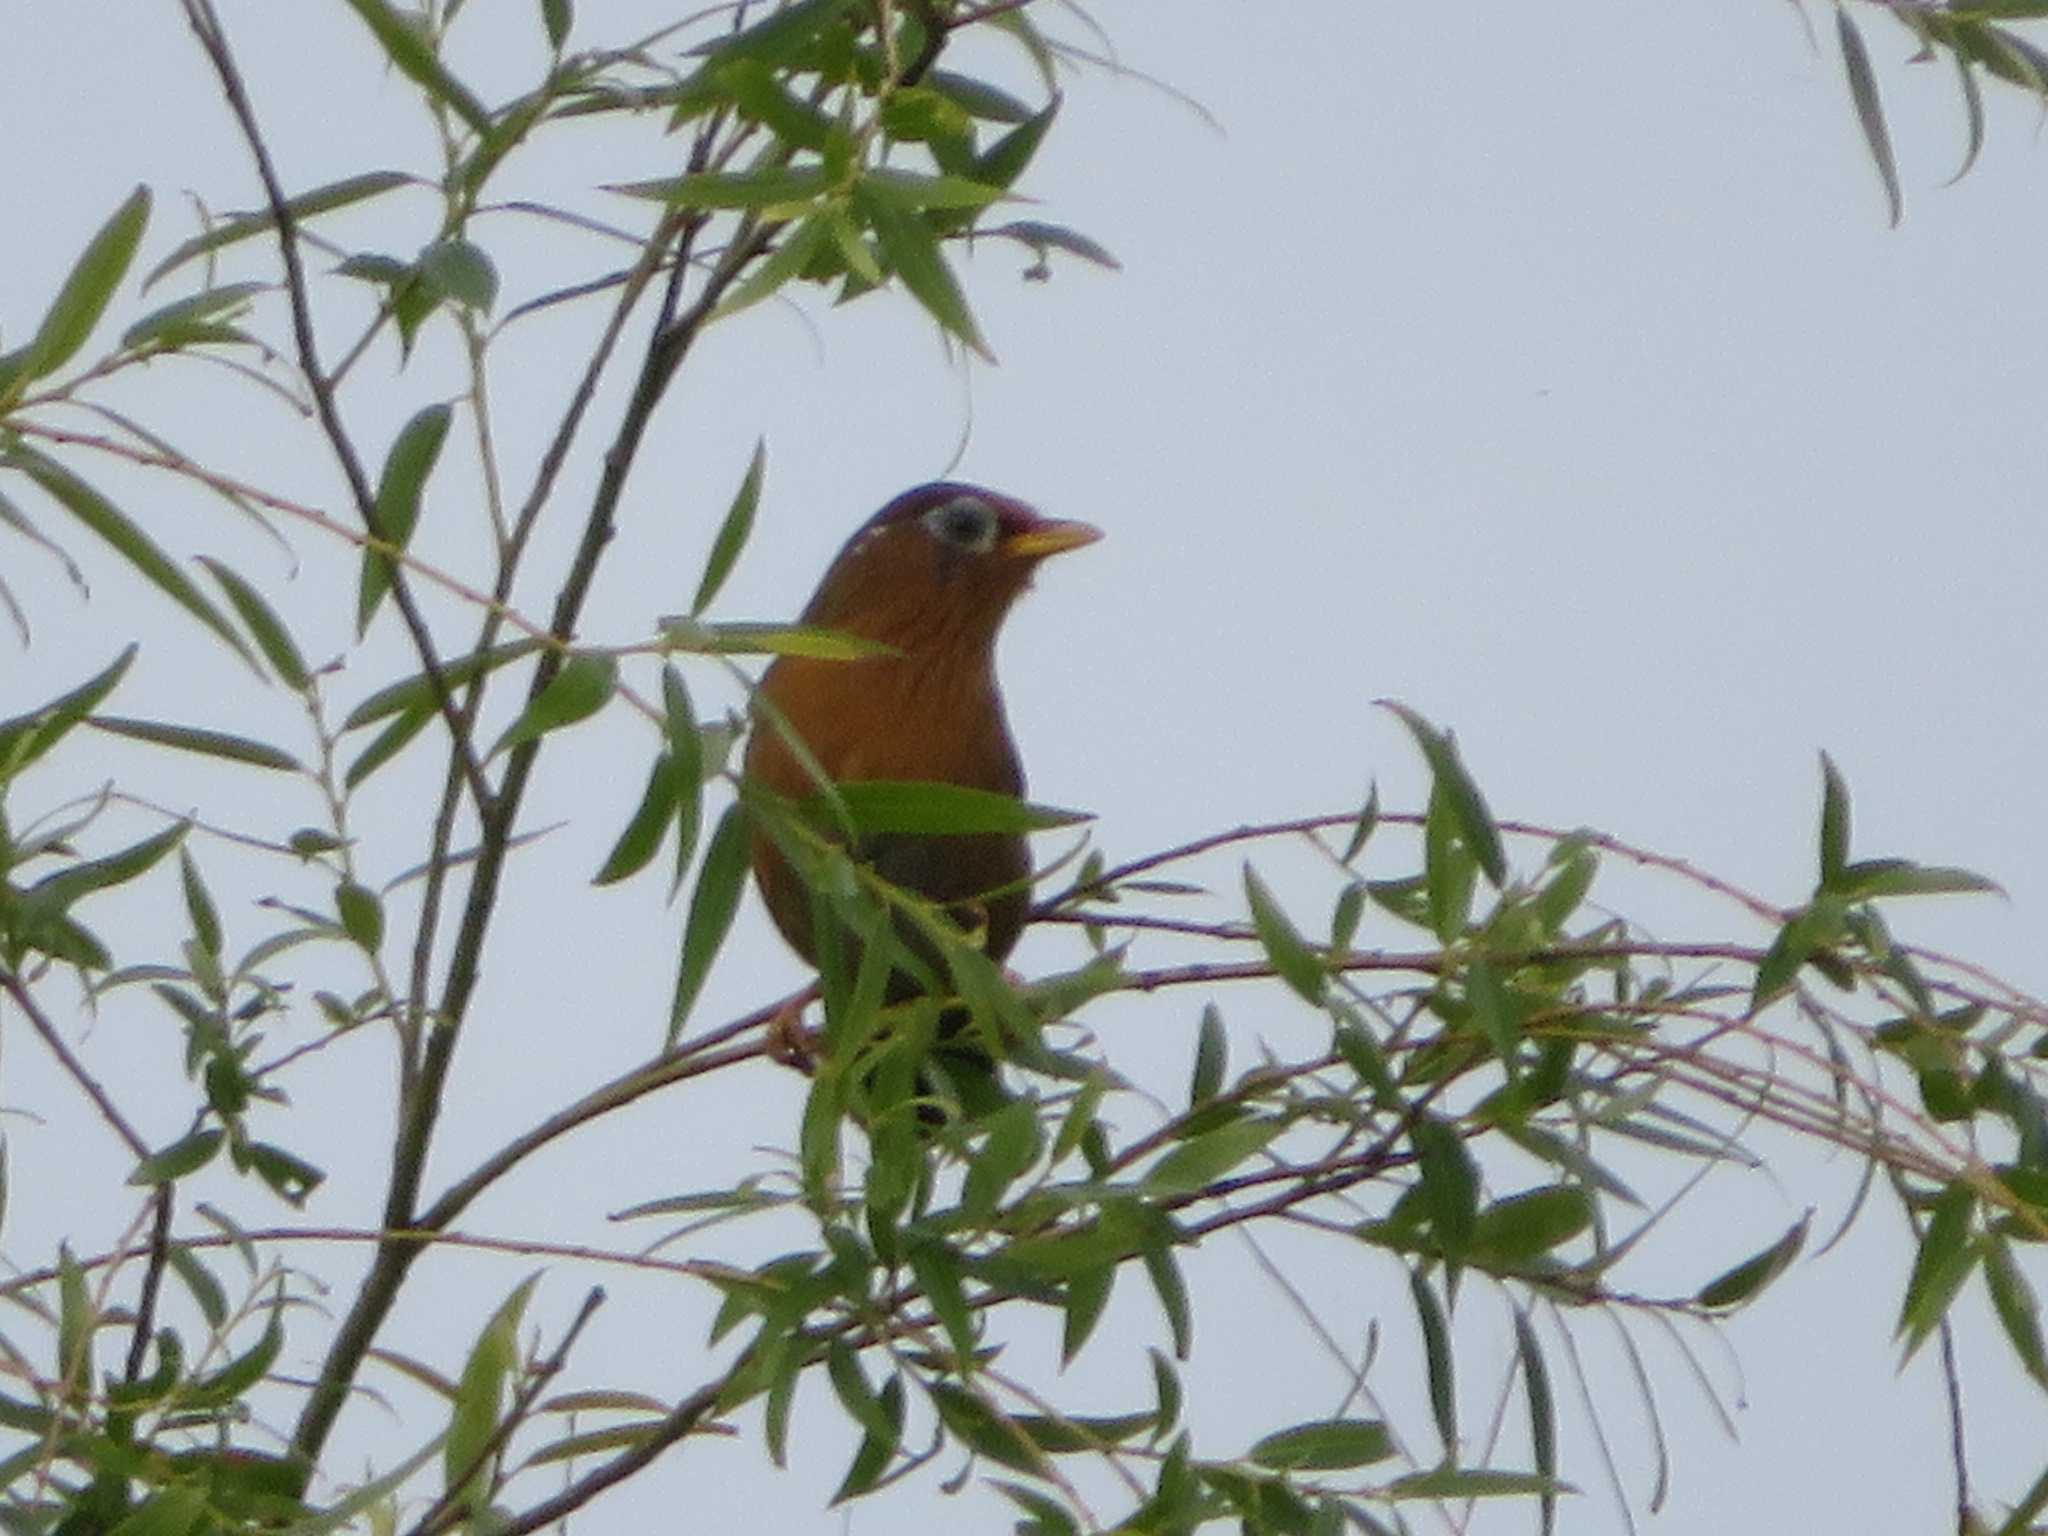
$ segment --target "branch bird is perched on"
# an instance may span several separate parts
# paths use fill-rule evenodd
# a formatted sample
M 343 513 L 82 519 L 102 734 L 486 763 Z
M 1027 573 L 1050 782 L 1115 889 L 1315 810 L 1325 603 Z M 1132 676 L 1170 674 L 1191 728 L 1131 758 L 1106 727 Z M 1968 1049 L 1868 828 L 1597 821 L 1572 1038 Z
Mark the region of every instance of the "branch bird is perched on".
M 965 483 L 937 482 L 904 491 L 858 529 L 833 561 L 801 617 L 805 624 L 849 633 L 888 646 L 890 653 L 848 661 L 784 655 L 764 675 L 743 771 L 749 783 L 800 803 L 819 788 L 784 733 L 792 732 L 833 782 L 886 781 L 940 782 L 1021 797 L 1026 784 L 995 676 L 994 647 L 1003 619 L 1044 558 L 1098 540 L 1100 531 L 1085 523 L 1046 518 L 1020 502 Z M 885 880 L 944 908 L 996 964 L 1014 947 L 1028 908 L 1029 853 L 1020 833 L 885 834 L 865 837 L 852 853 Z M 771 834 L 756 823 L 751 849 L 755 878 L 778 930 L 806 961 L 818 963 L 812 895 Z M 943 979 L 944 967 L 911 925 L 898 921 L 896 935 Z M 890 974 L 884 1000 L 899 1003 L 921 992 L 917 979 L 900 967 Z

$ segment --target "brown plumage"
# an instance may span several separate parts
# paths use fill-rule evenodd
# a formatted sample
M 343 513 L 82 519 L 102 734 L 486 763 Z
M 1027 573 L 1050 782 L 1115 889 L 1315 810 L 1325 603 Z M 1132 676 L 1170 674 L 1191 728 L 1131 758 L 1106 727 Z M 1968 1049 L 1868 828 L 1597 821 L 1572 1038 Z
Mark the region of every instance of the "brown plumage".
M 782 656 L 767 670 L 759 691 L 834 781 L 937 781 L 1021 796 L 1026 784 L 995 677 L 994 648 L 1001 622 L 1043 558 L 1099 539 L 1092 525 L 1044 518 L 1024 504 L 971 485 L 941 481 L 903 492 L 857 530 L 830 566 L 802 616 L 803 622 L 888 644 L 895 653 L 849 661 Z M 882 836 L 866 839 L 853 853 L 884 879 L 946 907 L 963 929 L 980 930 L 982 950 L 999 963 L 1015 945 L 1028 907 L 1029 854 L 1022 835 Z M 753 872 L 776 927 L 805 960 L 817 963 L 811 893 L 771 837 L 757 826 L 752 839 Z M 748 782 L 799 802 L 817 793 L 810 775 L 778 729 L 758 711 L 744 762 Z M 889 980 L 890 1002 L 917 994 L 917 982 L 900 969 Z M 901 922 L 896 932 L 930 964 L 938 958 Z

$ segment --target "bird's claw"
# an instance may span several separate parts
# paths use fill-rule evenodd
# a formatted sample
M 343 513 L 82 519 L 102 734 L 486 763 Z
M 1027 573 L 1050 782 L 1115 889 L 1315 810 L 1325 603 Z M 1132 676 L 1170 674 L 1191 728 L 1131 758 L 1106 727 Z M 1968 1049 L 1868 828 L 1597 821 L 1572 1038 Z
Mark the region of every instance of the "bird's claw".
M 766 1051 L 771 1060 L 809 1075 L 813 1072 L 818 1054 L 818 1035 L 802 1023 L 802 1011 L 810 996 L 806 994 L 787 1001 L 770 1019 L 766 1027 Z

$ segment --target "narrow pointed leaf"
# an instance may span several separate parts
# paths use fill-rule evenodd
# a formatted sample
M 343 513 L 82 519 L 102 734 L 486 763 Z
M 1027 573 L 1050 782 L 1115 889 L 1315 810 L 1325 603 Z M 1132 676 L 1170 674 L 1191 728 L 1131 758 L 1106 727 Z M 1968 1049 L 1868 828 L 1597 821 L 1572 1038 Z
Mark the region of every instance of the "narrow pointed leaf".
M 1320 1007 L 1328 990 L 1328 974 L 1322 961 L 1309 947 L 1249 861 L 1243 868 L 1243 880 L 1254 929 L 1281 979 L 1309 1003 Z
M 1454 742 L 1413 710 L 1394 700 L 1381 700 L 1382 705 L 1397 715 L 1414 735 L 1430 767 L 1435 785 L 1444 795 L 1459 834 L 1496 889 L 1506 882 L 1506 864 L 1497 826 L 1477 785 L 1463 764 Z
M 167 344 L 186 334 L 192 327 L 243 311 L 252 297 L 267 290 L 269 285 L 258 282 L 235 282 L 208 288 L 160 307 L 133 324 L 123 333 L 121 344 L 124 350 L 136 350 L 155 344 Z
M 402 551 L 407 546 L 417 523 L 424 487 L 445 441 L 452 414 L 447 404 L 436 404 L 422 409 L 400 430 L 383 466 L 375 497 L 375 526 L 371 531 L 375 538 Z M 386 551 L 365 548 L 359 585 L 357 633 L 364 633 L 389 586 L 396 556 Z
M 1700 1305 L 1711 1308 L 1731 1308 L 1746 1304 L 1788 1267 L 1803 1246 L 1811 1222 L 1811 1212 L 1807 1212 L 1770 1246 L 1716 1278 L 1701 1289 L 1696 1298 Z
M 1823 889 L 1835 888 L 1847 863 L 1850 843 L 1850 804 L 1847 786 L 1830 756 L 1823 751 L 1821 758 L 1823 781 L 1823 803 L 1820 830 L 1820 884 Z
M 939 248 L 934 232 L 921 216 L 903 210 L 862 186 L 855 189 L 854 204 L 876 237 L 882 254 L 912 296 L 942 328 L 991 363 L 995 358 L 982 338 L 957 279 Z
M 303 766 L 293 755 L 266 743 L 224 732 L 163 722 L 96 714 L 87 722 L 96 729 L 112 734 L 178 750 L 276 771 L 303 772 Z
M 131 642 L 108 666 L 85 683 L 38 708 L 0 722 L 0 783 L 5 781 L 46 753 L 113 691 L 135 658 L 137 645 Z
M 354 730 L 394 715 L 434 709 L 438 698 L 431 679 L 421 672 L 376 691 L 353 709 L 341 725 L 344 731 Z M 451 692 L 476 678 L 539 651 L 543 642 L 531 638 L 498 645 L 488 650 L 444 662 L 439 671 L 444 682 Z
M 412 182 L 415 178 L 404 172 L 384 171 L 359 174 L 285 200 L 286 213 L 295 221 L 351 205 Z M 145 289 L 179 266 L 192 259 L 270 230 L 275 221 L 267 208 L 261 212 L 235 216 L 182 243 L 161 261 L 144 280 Z
M 746 815 L 737 802 L 726 809 L 712 835 L 685 922 L 678 976 L 667 1028 L 666 1045 L 674 1045 L 732 923 L 747 869 L 748 840 Z
M 1902 197 L 1895 159 L 1874 73 L 1864 40 L 1846 5 L 1836 5 L 1838 39 L 1851 97 L 1867 146 L 1882 183 L 1888 203 L 1890 225 L 1896 227 L 1902 215 Z
M 423 706 L 398 715 L 380 732 L 350 764 L 344 775 L 344 786 L 352 792 L 373 773 L 403 750 L 435 717 L 431 706 Z
M 199 556 L 199 561 L 215 579 L 279 679 L 292 689 L 302 691 L 310 684 L 310 673 L 289 631 L 254 587 L 227 565 L 211 557 Z
M 152 199 L 147 187 L 136 187 L 94 235 L 63 284 L 31 340 L 22 349 L 0 357 L 0 400 L 16 394 L 20 386 L 59 370 L 85 345 L 130 265 L 148 219 Z
M 670 897 L 678 890 L 695 852 L 702 815 L 703 743 L 684 681 L 673 662 L 663 666 L 664 725 L 674 777 L 674 800 L 678 837 L 675 878 Z
M 1251 1448 L 1246 1457 L 1257 1465 L 1280 1471 L 1351 1469 L 1384 1460 L 1394 1454 L 1393 1440 L 1385 1424 L 1377 1420 L 1354 1419 L 1307 1423 L 1266 1435 Z
M 72 515 L 116 551 L 140 575 L 218 635 L 254 668 L 255 660 L 230 622 L 140 528 L 93 487 L 53 460 L 15 442 L 6 456 Z
M 372 33 L 395 67 L 423 88 L 430 97 L 454 111 L 476 134 L 486 134 L 492 126 L 491 112 L 448 70 L 434 50 L 428 37 L 404 15 L 383 0 L 346 0 Z
M 592 882 L 600 886 L 623 880 L 643 869 L 656 854 L 674 813 L 678 779 L 672 758 L 665 752 L 653 762 L 641 801 Z
M 530 703 L 493 749 L 493 757 L 551 732 L 578 723 L 599 711 L 613 697 L 617 687 L 617 659 L 602 655 L 573 656 Z
M 1947 1309 L 1979 1259 L 1979 1249 L 1970 1240 L 1970 1219 L 1975 1203 L 1975 1192 L 1960 1179 L 1935 1200 L 1908 1280 L 1897 1330 L 1905 1342 L 1905 1355 L 1909 1359 L 1946 1314 Z
M 765 474 L 765 439 L 758 439 L 746 471 L 715 536 L 690 608 L 690 617 L 698 617 L 711 605 L 734 567 L 745 546 L 753 526 Z

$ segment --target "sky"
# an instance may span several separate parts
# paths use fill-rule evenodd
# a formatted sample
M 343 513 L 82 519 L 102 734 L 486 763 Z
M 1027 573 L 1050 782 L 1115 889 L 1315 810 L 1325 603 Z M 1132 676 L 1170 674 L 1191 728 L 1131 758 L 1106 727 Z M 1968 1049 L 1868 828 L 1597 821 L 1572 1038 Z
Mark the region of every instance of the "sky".
M 712 532 L 758 438 L 769 456 L 760 526 L 720 605 L 731 616 L 791 615 L 850 528 L 904 485 L 952 473 L 1102 526 L 1105 541 L 1048 567 L 1006 631 L 1002 676 L 1037 797 L 1094 811 L 1100 846 L 1124 857 L 1244 821 L 1346 808 L 1376 779 L 1390 805 L 1414 806 L 1427 781 L 1386 696 L 1449 726 L 1501 815 L 1606 829 L 1789 903 L 1810 888 L 1822 748 L 1853 787 L 1858 850 L 1978 868 L 2010 894 L 1900 909 L 1897 926 L 2040 991 L 2048 858 L 2039 776 L 2048 748 L 2035 314 L 2040 113 L 1996 88 L 1981 162 L 1952 186 L 1966 138 L 1952 78 L 1875 8 L 1858 6 L 1894 126 L 1907 211 L 1895 229 L 1851 109 L 1826 12 L 1767 0 L 1711 7 L 1260 6 L 1204 1 L 1097 11 L 1127 72 L 1079 70 L 1025 193 L 1117 254 L 1120 273 L 1057 261 L 1051 282 L 1023 282 L 1024 255 L 989 242 L 960 267 L 999 366 L 959 363 L 905 298 L 765 306 L 710 334 L 657 417 L 585 638 L 627 644 L 688 602 Z M 1877 1208 L 1844 1244 L 1793 1271 L 1702 1357 L 1725 1392 L 1740 1370 L 1739 1444 L 1725 1440 L 1676 1354 L 1651 1361 L 1677 1465 L 1662 1512 L 1645 1514 L 1653 1456 L 1609 1331 L 1580 1330 L 1642 1530 L 1939 1529 L 1950 1499 L 1930 1353 L 1899 1373 L 1890 1334 L 1906 1260 L 1897 1216 Z M 434 1166 L 443 1175 L 658 1044 L 678 922 L 650 881 L 594 894 L 584 886 L 638 791 L 652 739 L 621 713 L 564 740 L 535 785 L 530 824 L 574 818 L 527 855 Z M 193 205 L 248 207 L 255 189 L 213 82 L 172 7 L 30 4 L 0 67 L 0 119 L 14 154 L 0 324 L 25 335 L 86 237 L 138 181 L 157 196 L 144 265 L 193 230 Z M 481 1202 L 468 1228 L 516 1232 L 548 1210 L 573 1241 L 621 1242 L 605 1212 L 767 1163 L 792 1138 L 801 1082 L 760 1065 L 728 1091 L 653 1101 L 537 1162 L 518 1195 Z M 0 714 L 45 698 L 142 638 L 128 706 L 289 741 L 304 725 L 77 538 L 95 587 L 88 604 L 20 543 L 0 544 L 0 572 L 34 597 L 35 643 L 0 653 Z M 289 185 L 432 158 L 428 124 L 343 6 L 222 5 Z M 774 1475 L 751 1434 L 692 1444 L 585 1526 L 687 1507 L 710 1529 L 745 1518 L 794 1532 L 869 1531 L 999 1515 L 987 1496 L 921 1486 L 875 1508 L 824 1509 L 850 1446 L 821 1401 L 798 1405 L 819 1449 Z M 219 504 L 104 472 L 174 554 L 221 553 L 301 603 L 307 654 L 347 658 L 332 695 L 342 709 L 405 664 L 395 626 L 352 649 L 353 573 L 331 543 L 291 528 L 292 557 Z M 14 1262 L 111 1236 L 73 1197 L 125 1173 L 11 1017 L 0 1078 L 14 1187 L 1 1246 Z M 1205 1251 L 1191 1262 L 1220 1288 L 1189 1372 L 1204 1447 L 1332 1408 L 1343 1381 L 1300 1331 L 1301 1373 L 1275 1372 L 1247 1320 L 1284 1319 L 1243 1254 Z M 112 396 L 248 476 L 333 508 L 339 483 L 302 427 L 207 378 L 156 369 Z M 1788 1147 L 1773 1175 L 1711 1180 L 1663 1260 L 1680 1290 L 1771 1239 L 1810 1206 L 1839 1215 L 1858 1167 Z M 289 1122 L 331 1174 L 311 1219 L 363 1223 L 383 1171 L 359 1105 L 387 1079 L 382 1047 L 355 1037 L 330 1052 Z M 671 1393 L 696 1379 L 709 1303 L 693 1289 L 622 1275 L 581 1362 Z M 512 485 L 526 483 L 594 312 L 564 310 L 512 337 L 493 403 Z M 2039 1393 L 2007 1372 L 1978 1298 L 1962 1305 L 1984 1495 L 2016 1494 L 2038 1469 Z M 161 804 L 288 826 L 319 812 L 297 789 L 238 783 L 91 739 L 71 759 L 76 784 L 145 770 Z M 511 182 L 624 222 L 638 213 L 592 185 L 673 170 L 674 143 L 588 131 L 537 148 Z M 1384 1319 L 1380 1384 L 1399 1384 L 1415 1350 L 1400 1272 L 1301 1250 L 1303 1288 L 1352 1347 Z M 425 1276 L 399 1337 L 444 1371 L 521 1268 L 451 1255 Z M 348 408 L 366 444 L 460 387 L 450 350 L 432 337 L 404 373 L 388 350 L 366 357 Z M 1185 999 L 1094 1019 L 1112 1059 L 1166 1092 L 1183 1080 L 1197 1007 Z M 751 900 L 697 1020 L 730 1018 L 803 977 Z M 175 1070 L 176 1040 L 139 1000 L 76 1022 L 82 1046 L 118 1086 Z M 515 299 L 608 253 L 510 218 L 479 229 Z M 491 100 L 537 66 L 539 30 L 475 5 L 454 56 Z M 363 797 L 360 831 L 392 874 L 435 778 L 425 754 Z M 243 943 L 265 931 L 257 894 L 310 900 L 318 887 L 199 846 Z M 426 198 L 324 224 L 344 249 L 408 250 L 428 234 Z M 1589 1492 L 1565 1518 L 1574 1533 L 1624 1530 L 1573 1401 L 1566 1464 Z M 1762 935 L 1666 886 L 1612 886 L 1653 929 L 1709 920 L 1750 942 Z M 477 510 L 456 493 L 421 526 L 420 552 L 454 566 L 476 556 Z M 1490 1411 L 1500 1311 L 1467 1311 L 1468 1424 Z M 1226 1003 L 1238 1061 L 1304 1025 L 1248 993 Z M 1129 1350 L 1071 1383 L 1091 1408 L 1148 1387 Z M 391 1454 L 408 1427 L 366 1408 L 348 1421 L 361 1455 Z M 1027 938 L 1025 971 L 1073 962 L 1071 933 Z M 283 1216 L 251 1187 L 208 1189 L 247 1222 Z M 1138 1344 L 1158 1342 L 1151 1310 L 1128 1295 L 1111 1315 Z M 559 1323 L 582 1292 L 558 1275 L 539 1304 Z M 1023 92 L 1030 72 L 998 48 L 983 62 Z M 611 0 L 601 22 L 664 14 L 641 0 Z M 1513 1417 L 1499 1459 L 1526 1454 Z

